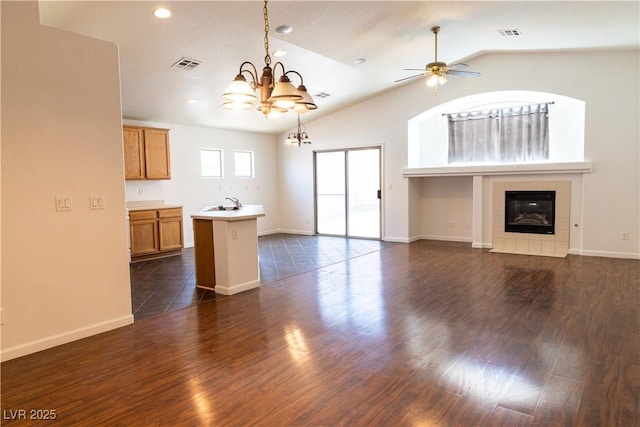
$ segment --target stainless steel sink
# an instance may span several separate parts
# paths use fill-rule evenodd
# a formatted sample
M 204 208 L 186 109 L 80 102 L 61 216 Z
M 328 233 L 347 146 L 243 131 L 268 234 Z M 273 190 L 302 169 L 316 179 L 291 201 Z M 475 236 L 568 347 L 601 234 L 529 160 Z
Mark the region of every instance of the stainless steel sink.
M 202 209 L 201 212 L 226 211 L 238 210 L 239 208 L 233 205 L 222 205 L 220 206 L 209 206 Z

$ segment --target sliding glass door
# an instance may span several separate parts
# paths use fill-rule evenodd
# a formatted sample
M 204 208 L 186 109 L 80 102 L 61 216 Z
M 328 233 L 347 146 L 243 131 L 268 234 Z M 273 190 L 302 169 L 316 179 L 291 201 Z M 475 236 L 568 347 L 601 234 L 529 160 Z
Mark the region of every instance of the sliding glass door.
M 381 183 L 381 151 L 380 147 L 315 152 L 315 192 L 316 214 L 316 233 L 321 234 L 336 235 L 377 239 L 381 238 L 381 204 L 380 193 Z

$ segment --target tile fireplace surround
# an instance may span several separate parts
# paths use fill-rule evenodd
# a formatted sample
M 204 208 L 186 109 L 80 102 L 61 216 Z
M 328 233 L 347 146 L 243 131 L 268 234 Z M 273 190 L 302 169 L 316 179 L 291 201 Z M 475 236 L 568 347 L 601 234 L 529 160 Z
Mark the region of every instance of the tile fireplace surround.
M 513 182 L 493 182 L 492 252 L 494 252 L 559 257 L 564 257 L 568 254 L 569 244 L 571 181 L 515 181 Z M 513 190 L 545 191 L 556 190 L 555 234 L 551 235 L 547 234 L 516 233 L 504 232 L 505 200 L 505 191 L 515 191 Z

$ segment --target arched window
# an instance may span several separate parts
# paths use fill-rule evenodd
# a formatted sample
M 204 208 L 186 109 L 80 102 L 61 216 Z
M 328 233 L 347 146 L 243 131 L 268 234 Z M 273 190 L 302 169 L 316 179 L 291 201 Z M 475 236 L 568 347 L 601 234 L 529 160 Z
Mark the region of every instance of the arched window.
M 525 91 L 500 91 L 474 95 L 453 100 L 428 110 L 409 121 L 408 138 L 408 168 L 439 167 L 455 164 L 499 164 L 504 163 L 519 164 L 549 162 L 572 162 L 584 160 L 584 120 L 585 102 L 555 94 Z

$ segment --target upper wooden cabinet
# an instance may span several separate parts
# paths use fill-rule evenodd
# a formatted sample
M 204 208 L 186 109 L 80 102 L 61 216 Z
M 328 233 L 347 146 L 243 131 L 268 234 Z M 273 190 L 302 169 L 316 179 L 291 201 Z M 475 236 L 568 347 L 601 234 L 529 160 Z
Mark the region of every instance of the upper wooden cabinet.
M 171 179 L 170 161 L 169 129 L 151 128 L 124 125 L 123 132 L 125 167 L 125 179 L 129 180 L 162 179 Z

